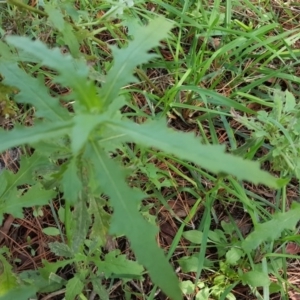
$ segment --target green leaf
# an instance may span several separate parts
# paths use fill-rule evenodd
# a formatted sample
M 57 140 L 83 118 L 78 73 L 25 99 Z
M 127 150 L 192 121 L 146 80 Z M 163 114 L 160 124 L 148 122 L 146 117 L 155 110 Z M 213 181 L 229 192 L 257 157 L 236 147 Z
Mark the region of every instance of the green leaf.
M 11 266 L 1 254 L 0 257 L 0 296 L 2 296 L 14 289 L 18 286 L 17 278 L 13 272 Z
M 49 247 L 51 251 L 52 252 L 57 256 L 59 256 L 69 258 L 73 257 L 73 254 L 71 250 L 68 245 L 67 245 L 63 243 L 55 242 L 51 242 L 53 243 L 48 243 Z
M 71 224 L 71 239 L 70 243 L 71 245 L 71 249 L 73 253 L 77 253 L 84 242 L 87 236 L 90 224 L 90 217 L 87 208 L 85 198 L 79 198 L 79 201 L 75 204 L 73 214 L 72 212 L 72 217 Z M 67 219 L 66 222 L 68 222 Z
M 66 120 L 69 118 L 69 114 L 66 109 L 61 106 L 58 100 L 50 96 L 47 88 L 41 80 L 34 78 L 30 76 L 20 69 L 16 63 L 6 62 L 1 62 L 0 67 L 0 72 L 4 78 L 3 83 L 7 85 L 18 87 L 20 91 L 14 98 L 17 102 L 22 103 L 28 103 L 33 105 L 36 109 L 36 116 L 42 118 L 52 121 L 57 121 Z
M 79 44 L 76 37 L 74 33 L 74 30 L 71 24 L 66 22 L 65 21 L 62 13 L 61 10 L 57 9 L 57 6 L 53 6 L 55 5 L 49 3 L 45 3 L 45 11 L 46 11 L 48 15 L 48 19 L 51 21 L 53 26 L 58 29 L 58 30 L 62 35 L 62 39 L 64 44 L 68 46 L 72 55 L 76 57 L 78 57 L 80 53 L 79 50 Z
M 159 41 L 165 38 L 172 27 L 172 23 L 171 23 L 162 17 L 158 17 L 153 20 L 150 20 L 148 26 L 138 26 L 136 22 L 131 28 L 131 33 L 135 40 L 129 42 L 126 48 L 120 49 L 115 46 L 111 47 L 114 58 L 113 66 L 109 71 L 107 75 L 101 91 L 101 96 L 106 104 L 112 102 L 118 95 L 120 89 L 130 82 L 135 82 L 136 80 L 132 73 L 135 67 L 150 60 L 154 55 L 147 52 L 152 49 L 152 48 L 159 45 Z
M 47 227 L 43 229 L 42 228 L 42 232 L 46 234 L 47 235 L 52 236 L 56 236 L 60 234 L 60 233 L 59 229 L 58 229 L 54 227 Z
M 74 204 L 78 201 L 79 193 L 81 192 L 82 188 L 82 183 L 78 175 L 78 169 L 76 163 L 76 159 L 73 158 L 68 162 L 66 171 L 63 173 L 62 184 L 64 195 L 64 199 L 70 203 L 70 204 Z
M 180 286 L 180 287 L 182 291 L 185 295 L 194 293 L 195 285 L 192 281 L 188 280 L 183 280 L 185 281 L 181 281 Z
M 68 134 L 72 125 L 72 121 L 61 121 L 63 122 L 41 123 L 37 124 L 33 127 L 16 127 L 9 131 L 0 130 L 0 138 L 1 142 L 0 147 L 0 153 L 10 148 L 21 145 L 31 143 L 36 143 L 43 140 L 49 139 L 56 138 L 62 135 Z
M 127 184 L 125 180 L 126 175 L 123 169 L 94 144 L 92 144 L 92 148 L 84 155 L 91 159 L 96 167 L 94 172 L 104 193 L 110 196 L 110 200 L 114 210 L 110 230 L 112 234 L 125 234 L 129 240 L 137 258 L 138 262 L 142 264 L 147 268 L 154 283 L 160 286 L 163 291 L 170 297 L 175 300 L 181 299 L 181 293 L 178 285 L 178 281 L 174 272 L 168 263 L 161 249 L 159 249 L 156 243 L 155 238 L 157 232 L 157 228 L 147 222 L 138 211 L 138 206 L 143 196 L 141 192 L 131 189 Z
M 43 65 L 58 71 L 60 75 L 55 77 L 55 81 L 63 85 L 72 88 L 74 95 L 71 97 L 77 100 L 74 105 L 78 105 L 78 101 L 86 110 L 92 110 L 101 108 L 101 103 L 97 94 L 96 88 L 93 82 L 87 80 L 89 72 L 89 69 L 85 61 L 73 59 L 70 55 L 62 54 L 59 48 L 55 48 L 51 50 L 39 40 L 33 41 L 26 37 L 7 36 L 6 40 L 9 44 L 18 48 L 38 59 Z
M 100 200 L 95 200 L 92 196 L 90 200 L 89 213 L 94 216 L 94 221 L 91 230 L 90 238 L 95 240 L 99 240 L 101 246 L 104 246 L 106 242 L 110 224 L 111 218 L 110 214 L 109 214 L 105 211 L 103 207 L 106 203 L 101 203 Z
M 19 286 L 21 287 L 17 287 L 7 293 L 7 294 L 0 296 L 0 300 L 10 300 L 14 299 L 21 300 L 27 300 L 32 298 L 30 297 L 34 297 L 36 296 L 37 288 L 33 286 Z
M 250 271 L 240 276 L 241 280 L 242 280 L 243 284 L 247 284 L 253 287 L 257 287 L 268 286 L 270 285 L 270 280 L 268 276 L 268 274 L 262 272 L 256 271 Z
M 235 247 L 234 247 L 227 251 L 226 256 L 226 262 L 232 265 L 236 265 L 239 259 L 243 256 L 244 252 L 242 250 Z
M 73 118 L 74 124 L 71 135 L 72 145 L 73 155 L 77 155 L 80 150 L 84 145 L 87 141 L 91 132 L 94 128 L 97 125 L 101 123 L 105 120 L 106 120 L 105 116 L 94 115 L 88 114 L 78 114 Z
M 250 161 L 225 153 L 225 146 L 215 145 L 204 145 L 191 133 L 187 133 L 177 132 L 167 127 L 164 122 L 158 121 L 153 121 L 145 123 L 141 125 L 128 121 L 115 121 L 111 120 L 107 126 L 112 129 L 117 133 L 122 134 L 126 134 L 127 140 L 144 146 L 157 148 L 167 153 L 171 153 L 182 159 L 193 162 L 214 173 L 227 173 L 235 176 L 240 180 L 246 180 L 257 184 L 261 183 L 273 187 L 279 187 L 278 179 L 266 172 L 261 170 L 258 162 Z
M 51 199 L 57 194 L 53 191 L 49 190 L 44 190 L 40 184 L 37 185 L 30 187 L 28 191 L 24 195 L 20 195 L 13 197 L 9 198 L 7 201 L 3 201 L 0 205 L 0 215 L 4 213 L 11 214 L 16 218 L 23 218 L 23 207 L 30 207 L 38 205 L 43 205 L 48 204 Z M 1 222 L 1 217 L 0 220 Z
M 107 278 L 111 277 L 113 274 L 119 276 L 117 277 L 122 277 L 122 275 L 131 275 L 141 277 L 142 273 L 143 273 L 144 269 L 140 264 L 134 261 L 126 259 L 126 255 L 120 255 L 120 251 L 119 250 L 116 250 L 112 251 L 106 255 L 104 261 L 95 262 L 100 272 L 103 272 Z
M 242 248 L 247 252 L 257 248 L 260 244 L 266 241 L 273 241 L 280 237 L 282 231 L 289 229 L 293 230 L 300 219 L 300 204 L 296 202 L 293 202 L 289 211 L 281 213 L 275 213 L 271 220 L 257 225 L 252 233 L 250 233 L 242 243 Z
M 200 244 L 202 243 L 203 233 L 201 231 L 195 230 L 191 230 L 189 231 L 183 232 L 183 237 L 189 241 L 196 244 Z
M 178 262 L 184 273 L 195 272 L 199 271 L 198 270 L 199 262 L 199 257 L 198 259 L 199 254 L 197 254 L 195 255 L 183 257 L 178 260 Z M 212 266 L 213 264 L 212 262 L 205 258 L 204 265 L 204 267 L 208 268 Z
M 97 294 L 99 297 L 99 299 L 104 300 L 109 300 L 109 294 L 107 290 L 106 291 L 105 286 L 102 285 L 100 280 L 94 280 L 96 279 L 92 280 L 93 288 L 93 289 Z
M 78 276 L 76 276 L 69 280 L 66 286 L 66 292 L 65 296 L 66 300 L 72 300 L 76 299 L 78 295 L 82 292 L 84 287 L 84 283 L 82 282 Z

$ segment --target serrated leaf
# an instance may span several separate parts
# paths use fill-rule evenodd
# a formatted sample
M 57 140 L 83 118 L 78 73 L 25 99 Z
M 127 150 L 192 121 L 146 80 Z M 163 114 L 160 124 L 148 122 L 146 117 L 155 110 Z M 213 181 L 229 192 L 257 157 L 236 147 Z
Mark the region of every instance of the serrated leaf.
M 69 133 L 72 125 L 72 121 L 60 121 L 62 122 L 42 123 L 37 124 L 33 127 L 16 127 L 9 131 L 0 130 L 0 138 L 1 142 L 0 147 L 0 153 L 10 148 L 21 145 L 31 143 L 36 143 L 43 140 L 55 138 Z
M 89 229 L 90 221 L 90 217 L 87 208 L 86 203 L 84 199 L 80 198 L 78 202 L 75 204 L 73 214 L 72 212 L 71 229 L 71 240 L 70 242 L 71 246 L 70 246 L 73 253 L 77 253 L 84 242 L 87 236 L 87 234 Z
M 68 245 L 64 244 L 65 243 L 55 242 L 51 242 L 53 243 L 48 243 L 49 247 L 52 253 L 53 252 L 56 256 L 67 257 L 65 258 L 70 258 L 74 255 L 73 254 L 71 250 Z
M 163 291 L 170 297 L 175 300 L 181 299 L 181 292 L 178 285 L 178 281 L 174 272 L 168 263 L 161 249 L 159 249 L 155 241 L 155 237 L 157 232 L 157 228 L 147 222 L 138 211 L 138 204 L 141 200 L 143 194 L 130 188 L 125 181 L 125 173 L 123 169 L 94 144 L 90 150 L 86 154 L 97 167 L 94 171 L 101 187 L 104 193 L 110 196 L 110 200 L 114 210 L 110 230 L 112 234 L 119 233 L 125 234 L 129 240 L 137 258 L 138 262 L 142 264 L 147 268 L 154 283 L 160 286 Z
M 38 79 L 32 77 L 19 68 L 16 63 L 4 62 L 0 62 L 0 72 L 4 78 L 3 83 L 10 86 L 16 86 L 21 91 L 13 98 L 19 103 L 28 103 L 32 105 L 36 108 L 36 116 L 42 118 L 52 121 L 57 121 L 66 120 L 69 118 L 69 114 L 60 104 L 58 100 L 50 96 L 48 90 L 44 84 L 44 82 L 42 82 Z
M 115 46 L 111 47 L 114 58 L 113 66 L 109 71 L 107 75 L 101 91 L 101 96 L 106 104 L 111 102 L 119 95 L 119 90 L 127 84 L 136 80 L 132 73 L 135 67 L 150 60 L 154 55 L 147 52 L 154 47 L 159 45 L 159 41 L 165 38 L 172 27 L 172 23 L 161 17 L 151 20 L 147 26 L 139 26 L 135 23 L 135 27 L 131 28 L 131 33 L 134 37 L 134 40 L 129 42 L 127 48 L 120 49 Z
M 53 26 L 58 29 L 58 30 L 62 35 L 62 39 L 64 43 L 64 44 L 68 46 L 70 51 L 73 56 L 78 57 L 80 52 L 79 51 L 79 44 L 76 37 L 74 33 L 74 30 L 72 26 L 64 20 L 61 10 L 57 9 L 57 7 L 53 6 L 53 4 L 46 3 L 45 6 L 45 11 L 46 11 L 48 15 L 48 19 L 52 22 Z
M 71 159 L 68 164 L 66 169 L 63 175 L 62 182 L 63 189 L 64 195 L 65 200 L 72 204 L 76 203 L 78 201 L 79 193 L 81 192 L 82 188 L 82 183 L 78 175 L 78 170 L 75 159 Z
M 183 237 L 189 241 L 196 244 L 201 244 L 202 242 L 203 233 L 201 231 L 197 230 L 188 230 L 190 231 L 183 232 Z
M 48 15 L 48 20 L 50 20 L 53 26 L 59 30 L 60 31 L 62 31 L 65 25 L 65 21 L 63 17 L 63 15 L 60 10 L 58 10 L 55 6 L 50 3 L 44 3 L 44 7 L 45 11 Z
M 103 206 L 98 199 L 98 201 L 91 197 L 90 202 L 89 213 L 94 216 L 94 221 L 91 230 L 90 238 L 97 240 L 100 240 L 100 245 L 103 246 L 105 245 L 109 229 L 111 217 L 103 208 L 104 204 Z
M 13 273 L 11 265 L 10 265 L 2 255 L 0 255 L 0 296 L 2 296 L 14 289 L 18 286 L 17 278 L 15 274 Z
M 63 85 L 72 88 L 74 94 L 73 98 L 77 100 L 74 105 L 78 105 L 78 101 L 86 109 L 92 111 L 101 109 L 102 105 L 97 93 L 94 83 L 88 80 L 89 69 L 85 61 L 81 60 L 76 60 L 71 57 L 71 55 L 62 54 L 59 48 L 55 48 L 51 50 L 39 40 L 33 41 L 25 37 L 9 36 L 5 39 L 9 44 L 18 48 L 38 59 L 42 64 L 59 72 L 59 75 L 55 77 L 55 81 Z
M 100 272 L 103 272 L 107 278 L 111 277 L 112 274 L 122 277 L 122 275 L 131 275 L 140 277 L 143 273 L 144 269 L 141 265 L 134 261 L 126 259 L 126 255 L 120 255 L 120 251 L 119 250 L 115 250 L 105 255 L 105 257 L 104 261 L 100 261 L 96 263 L 97 266 Z
M 243 283 L 243 284 L 247 284 L 253 287 L 257 287 L 268 286 L 270 285 L 270 280 L 268 276 L 268 274 L 262 272 L 256 271 L 250 271 L 240 276 L 240 277 Z
M 23 195 L 15 195 L 14 197 L 10 197 L 7 201 L 2 202 L 0 206 L 0 215 L 5 214 L 3 213 L 12 214 L 16 218 L 23 218 L 23 208 L 28 207 L 39 205 L 43 205 L 48 204 L 51 199 L 55 197 L 56 193 L 50 190 L 44 190 L 40 184 L 36 184 L 38 185 L 33 186 Z M 0 222 L 1 220 L 3 218 L 0 218 Z
M 83 290 L 84 286 L 84 284 L 80 279 L 78 276 L 76 276 L 69 280 L 66 286 L 66 290 L 65 299 L 68 300 L 72 300 L 76 299 L 76 296 L 80 294 Z
M 128 141 L 149 147 L 154 147 L 168 153 L 173 154 L 180 158 L 193 162 L 214 173 L 224 173 L 233 175 L 242 180 L 246 180 L 257 184 L 261 183 L 273 187 L 278 187 L 278 179 L 274 177 L 265 171 L 261 170 L 258 162 L 245 160 L 242 158 L 225 153 L 225 146 L 215 145 L 204 145 L 191 133 L 177 132 L 167 127 L 164 122 L 158 121 L 153 121 L 145 123 L 141 125 L 128 121 L 115 121 L 111 120 L 107 126 L 112 129 L 117 133 L 122 134 L 126 134 Z
M 100 280 L 94 280 L 96 279 L 92 280 L 93 288 L 93 289 L 97 294 L 101 300 L 109 300 L 109 294 L 105 287 L 102 285 Z
M 257 248 L 260 244 L 266 241 L 273 241 L 280 237 L 282 231 L 287 230 L 293 230 L 300 219 L 300 204 L 296 202 L 293 202 L 289 211 L 281 213 L 277 213 L 273 215 L 271 220 L 261 224 L 258 224 L 253 232 L 249 234 L 246 238 L 242 243 L 242 248 L 247 252 Z

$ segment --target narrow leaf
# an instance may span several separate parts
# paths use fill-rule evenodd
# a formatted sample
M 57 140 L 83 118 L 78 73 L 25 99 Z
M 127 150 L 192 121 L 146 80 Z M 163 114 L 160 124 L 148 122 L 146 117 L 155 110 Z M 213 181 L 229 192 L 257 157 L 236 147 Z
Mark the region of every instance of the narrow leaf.
M 266 241 L 273 241 L 279 237 L 283 231 L 288 229 L 293 230 L 300 219 L 300 204 L 296 202 L 293 202 L 289 211 L 275 214 L 270 221 L 268 221 L 262 224 L 258 224 L 253 232 L 247 236 L 245 240 L 242 243 L 242 248 L 247 252 L 257 248 L 260 244 Z
M 55 48 L 51 50 L 39 40 L 33 41 L 26 37 L 9 36 L 5 39 L 9 44 L 18 48 L 38 59 L 42 64 L 59 72 L 59 75 L 55 77 L 55 81 L 65 86 L 72 88 L 74 93 L 75 93 L 74 98 L 82 104 L 85 108 L 90 109 L 101 107 L 99 98 L 98 98 L 95 85 L 91 81 L 87 80 L 89 72 L 89 69 L 85 61 L 73 59 L 70 55 L 62 54 L 59 48 Z
M 85 199 L 80 198 L 78 202 L 75 204 L 73 214 L 72 213 L 73 218 L 71 221 L 72 227 L 71 225 L 72 230 L 71 235 L 71 241 L 68 242 L 71 244 L 71 249 L 73 253 L 77 253 L 84 242 L 86 238 L 90 223 L 90 216 L 89 216 L 86 204 Z
M 135 67 L 150 60 L 154 55 L 147 52 L 154 47 L 159 45 L 159 41 L 165 38 L 172 27 L 172 23 L 171 23 L 162 17 L 158 17 L 157 19 L 151 20 L 147 26 L 138 26 L 136 22 L 131 29 L 131 33 L 134 38 L 134 40 L 128 43 L 127 47 L 123 49 L 119 49 L 115 46 L 111 47 L 114 58 L 114 62 L 113 66 L 108 72 L 101 94 L 105 103 L 111 102 L 118 96 L 119 90 L 127 84 L 137 80 L 131 75 Z
M 44 140 L 55 138 L 69 133 L 72 123 L 71 121 L 61 121 L 63 122 L 41 123 L 37 124 L 33 127 L 16 127 L 9 131 L 0 130 L 0 138 L 1 142 L 0 147 L 0 153 L 10 148 L 21 145 L 30 143 L 32 144 Z
M 168 263 L 161 249 L 159 249 L 155 241 L 155 236 L 157 232 L 156 228 L 145 220 L 138 211 L 138 205 L 142 198 L 143 194 L 137 190 L 133 190 L 126 184 L 125 179 L 126 174 L 122 168 L 109 157 L 93 143 L 92 149 L 86 154 L 97 167 L 94 171 L 96 175 L 103 192 L 109 196 L 112 205 L 114 209 L 114 213 L 112 218 L 111 231 L 112 234 L 118 234 L 122 233 L 127 236 L 135 253 L 137 260 L 147 268 L 154 283 L 160 286 L 165 293 L 170 297 L 175 300 L 181 299 L 181 292 L 179 288 L 178 281 L 174 272 Z
M 71 159 L 68 164 L 66 170 L 63 175 L 62 182 L 63 189 L 64 195 L 65 200 L 72 204 L 76 203 L 78 199 L 80 193 L 82 189 L 82 183 L 78 175 L 78 170 L 75 159 Z
M 225 146 L 215 145 L 204 145 L 191 133 L 187 133 L 177 132 L 166 127 L 163 122 L 157 121 L 148 122 L 141 125 L 128 121 L 119 121 L 110 121 L 108 126 L 117 133 L 122 133 L 127 135 L 129 141 L 149 147 L 155 147 L 167 153 L 173 154 L 180 158 L 193 162 L 214 173 L 224 173 L 233 175 L 242 180 L 246 180 L 257 184 L 261 183 L 273 187 L 279 187 L 278 179 L 266 172 L 261 170 L 258 162 L 248 161 L 230 154 L 225 153 Z
M 18 87 L 20 91 L 14 98 L 19 103 L 28 103 L 32 105 L 36 108 L 36 116 L 47 119 L 53 121 L 62 120 L 66 120 L 69 118 L 69 114 L 60 104 L 58 100 L 50 96 L 48 90 L 44 84 L 44 82 L 42 82 L 38 79 L 32 77 L 19 68 L 17 64 L 8 62 L 4 62 L 0 64 L 0 72 L 4 77 L 3 83 L 7 85 L 12 86 Z

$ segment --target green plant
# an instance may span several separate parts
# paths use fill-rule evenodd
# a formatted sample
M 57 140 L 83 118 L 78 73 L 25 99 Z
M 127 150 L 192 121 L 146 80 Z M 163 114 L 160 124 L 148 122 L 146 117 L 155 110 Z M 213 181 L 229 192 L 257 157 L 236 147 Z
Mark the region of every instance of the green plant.
M 272 103 L 272 108 L 267 110 L 262 110 L 258 112 L 256 117 L 247 117 L 243 116 L 237 117 L 238 121 L 252 131 L 252 135 L 255 139 L 257 144 L 268 143 L 270 150 L 268 154 L 261 159 L 261 161 L 267 160 L 272 161 L 273 170 L 282 171 L 284 176 L 294 176 L 300 179 L 300 161 L 299 157 L 300 135 L 300 122 L 299 118 L 300 114 L 299 103 L 297 103 L 294 95 L 287 90 L 284 92 L 277 89 L 271 89 L 269 92 Z
M 125 48 L 110 47 L 115 60 L 106 75 L 104 83 L 99 88 L 89 77 L 89 68 L 83 59 L 62 54 L 58 48 L 50 50 L 43 43 L 23 37 L 7 37 L 6 41 L 11 48 L 1 42 L 0 73 L 3 78 L 2 84 L 19 88 L 19 92 L 14 99 L 19 103 L 27 103 L 35 107 L 35 119 L 33 127 L 17 126 L 9 131 L 0 130 L 0 151 L 21 145 L 28 146 L 20 162 L 20 168 L 16 174 L 6 170 L 1 173 L 0 203 L 1 223 L 5 212 L 22 218 L 22 208 L 48 204 L 61 192 L 64 200 L 59 217 L 64 226 L 64 230 L 59 227 L 62 243 L 49 244 L 52 252 L 66 259 L 53 263 L 44 262 L 44 267 L 37 272 L 31 271 L 22 273 L 19 277 L 18 288 L 11 290 L 7 296 L 12 298 L 17 295 L 30 296 L 38 292 L 53 291 L 65 286 L 67 300 L 82 294 L 87 283 L 91 282 L 95 293 L 108 297 L 101 283 L 104 278 L 140 279 L 143 274 L 143 264 L 153 281 L 173 300 L 181 299 L 181 293 L 176 276 L 164 255 L 155 242 L 157 228 L 148 222 L 140 212 L 141 200 L 147 196 L 143 191 L 130 187 L 129 182 L 130 172 L 117 156 L 127 142 L 143 150 L 148 148 L 174 155 L 181 159 L 194 163 L 209 171 L 217 174 L 220 179 L 228 174 L 257 184 L 261 183 L 274 187 L 279 187 L 282 181 L 259 169 L 259 164 L 225 153 L 225 147 L 217 145 L 203 145 L 199 139 L 190 134 L 181 133 L 167 128 L 165 122 L 157 117 L 151 118 L 142 124 L 137 124 L 122 114 L 122 108 L 127 104 L 121 88 L 136 80 L 132 74 L 135 68 L 156 56 L 147 52 L 159 45 L 160 40 L 166 38 L 172 24 L 162 18 L 157 18 L 145 26 L 141 26 L 135 19 L 127 21 L 129 33 L 133 38 Z M 62 99 L 51 97 L 41 77 L 35 78 L 23 70 L 23 64 L 28 61 L 45 67 L 56 73 L 53 79 L 54 83 L 71 89 L 71 95 Z M 131 261 L 117 251 L 105 255 L 102 250 L 110 236 L 125 235 L 128 239 L 138 262 Z M 75 274 L 73 278 L 66 280 L 55 275 L 57 269 L 71 264 L 75 265 Z M 72 111 L 68 111 L 63 104 L 72 101 Z M 114 211 L 111 218 L 105 209 L 107 205 Z M 105 200 L 101 195 L 109 196 L 109 200 Z M 9 266 L 5 266 L 9 273 Z

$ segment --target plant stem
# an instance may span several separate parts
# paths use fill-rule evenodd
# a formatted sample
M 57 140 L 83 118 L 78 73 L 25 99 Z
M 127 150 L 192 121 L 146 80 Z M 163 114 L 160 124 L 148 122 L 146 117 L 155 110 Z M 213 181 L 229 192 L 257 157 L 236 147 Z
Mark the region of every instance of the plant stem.
M 10 4 L 14 5 L 22 9 L 24 9 L 31 12 L 39 14 L 39 15 L 47 17 L 49 15 L 45 12 L 40 10 L 26 4 L 17 0 L 7 0 L 7 3 Z

